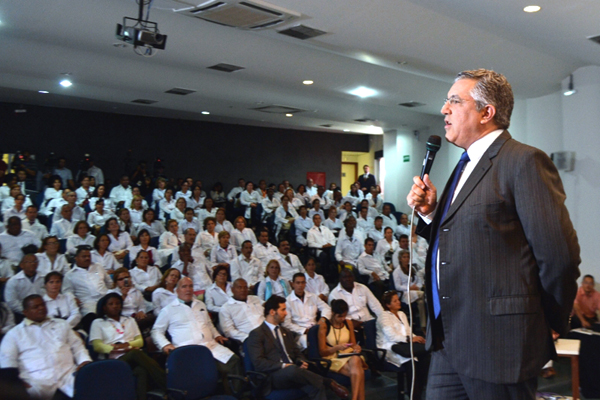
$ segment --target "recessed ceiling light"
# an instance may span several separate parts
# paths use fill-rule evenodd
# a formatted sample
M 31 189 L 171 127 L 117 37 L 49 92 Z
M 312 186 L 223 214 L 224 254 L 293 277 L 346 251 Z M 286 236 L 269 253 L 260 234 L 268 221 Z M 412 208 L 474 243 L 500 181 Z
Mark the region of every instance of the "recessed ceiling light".
M 303 83 L 305 85 L 311 85 L 315 82 L 312 80 L 304 80 Z
M 361 86 L 349 92 L 351 94 L 363 98 L 369 97 L 375 95 L 377 92 L 375 90 L 365 87 Z
M 60 81 L 60 85 L 66 88 L 70 87 L 71 85 L 72 87 L 72 82 L 69 80 L 65 80 L 67 79 Z
M 373 126 L 375 125 L 370 125 L 369 127 L 368 125 L 367 131 L 368 133 L 377 134 L 382 134 L 384 133 L 382 128 L 381 127 Z
M 205 111 L 200 112 L 204 115 L 208 115 L 211 113 L 207 111 Z
M 41 90 L 37 91 L 41 94 L 48 94 L 49 92 L 50 91 Z
M 351 130 L 347 129 L 343 129 L 344 132 L 348 132 Z
M 286 113 L 285 116 L 288 117 L 293 117 L 293 114 L 289 113 Z
M 524 7 L 523 11 L 529 13 L 533 13 L 537 12 L 541 10 L 541 7 L 536 5 L 532 5 Z

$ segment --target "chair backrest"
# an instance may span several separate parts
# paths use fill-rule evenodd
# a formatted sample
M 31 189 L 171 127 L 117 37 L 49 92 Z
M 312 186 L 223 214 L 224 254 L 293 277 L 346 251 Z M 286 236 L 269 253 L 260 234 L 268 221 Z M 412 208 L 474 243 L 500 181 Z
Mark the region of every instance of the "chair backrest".
M 186 398 L 195 399 L 203 398 L 215 394 L 217 389 L 218 374 L 216 364 L 211 352 L 207 347 L 198 345 L 190 345 L 177 348 L 171 352 L 167 360 L 166 366 L 167 372 L 167 388 L 182 390 L 187 392 Z
M 246 371 L 255 371 L 255 369 L 250 358 L 247 346 L 247 340 L 243 342 L 243 351 L 245 355 L 243 358 L 244 367 Z
M 321 358 L 319 353 L 318 342 L 318 337 L 319 325 L 313 325 L 309 330 L 307 334 L 307 346 L 308 358 L 311 359 Z
M 75 377 L 74 394 L 74 400 L 103 400 L 107 399 L 116 400 L 135 400 L 136 396 L 135 381 L 131 370 L 128 364 L 122 361 L 116 360 L 104 360 L 93 362 L 81 368 Z
M 364 332 L 365 340 L 364 344 L 366 349 L 374 350 L 377 348 L 376 341 L 376 320 L 375 319 L 367 321 L 363 324 L 364 328 Z

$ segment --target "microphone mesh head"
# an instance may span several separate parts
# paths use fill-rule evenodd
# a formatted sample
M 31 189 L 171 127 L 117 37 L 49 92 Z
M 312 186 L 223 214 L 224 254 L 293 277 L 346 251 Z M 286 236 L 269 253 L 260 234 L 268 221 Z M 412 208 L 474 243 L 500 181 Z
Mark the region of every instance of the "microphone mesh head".
M 441 145 L 441 140 L 440 136 L 435 135 L 431 135 L 428 139 L 426 143 L 426 148 L 427 150 L 432 152 L 436 152 L 440 149 Z

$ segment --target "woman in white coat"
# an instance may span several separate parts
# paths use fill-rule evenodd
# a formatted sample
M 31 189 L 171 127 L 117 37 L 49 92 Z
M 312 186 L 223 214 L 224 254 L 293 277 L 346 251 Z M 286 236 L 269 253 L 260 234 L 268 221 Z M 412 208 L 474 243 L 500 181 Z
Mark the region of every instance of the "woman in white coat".
M 168 230 L 161 235 L 159 239 L 158 256 L 159 254 L 159 265 L 164 266 L 168 262 L 168 258 L 177 250 L 179 245 L 184 242 L 184 236 L 178 233 L 178 223 L 175 219 L 170 219 L 167 223 Z
M 78 221 L 75 225 L 73 230 L 73 234 L 68 237 L 66 243 L 66 252 L 69 257 L 74 257 L 78 246 L 83 245 L 93 246 L 96 237 L 90 233 L 90 227 L 86 221 Z
M 283 203 L 275 210 L 275 218 L 276 230 L 275 237 L 279 239 L 279 235 L 282 230 L 289 231 L 296 218 L 300 217 L 299 216 L 295 208 L 289 203 L 289 199 L 287 196 L 283 196 L 281 202 Z
M 231 232 L 231 243 L 236 249 L 238 253 L 241 251 L 241 246 L 244 241 L 248 240 L 252 242 L 253 246 L 257 243 L 256 235 L 252 229 L 246 227 L 246 221 L 244 217 L 238 216 L 235 221 L 235 225 L 236 229 Z

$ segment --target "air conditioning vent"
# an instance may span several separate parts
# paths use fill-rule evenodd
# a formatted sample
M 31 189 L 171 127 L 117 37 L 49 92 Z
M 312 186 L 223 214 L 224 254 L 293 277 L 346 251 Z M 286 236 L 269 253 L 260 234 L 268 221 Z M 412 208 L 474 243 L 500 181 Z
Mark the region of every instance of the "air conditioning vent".
M 187 89 L 181 88 L 174 88 L 164 92 L 170 94 L 182 95 L 186 95 L 197 92 L 196 91 L 196 90 Z
M 309 110 L 306 110 L 293 107 L 280 105 L 270 105 L 256 108 L 252 108 L 252 110 L 268 113 L 275 114 L 294 114 L 307 111 Z
M 411 102 L 400 103 L 399 106 L 401 106 L 411 108 L 423 106 L 427 105 L 424 103 L 417 102 L 413 101 L 409 101 Z
M 192 17 L 201 19 L 215 23 L 240 29 L 251 30 L 266 29 L 284 23 L 292 21 L 299 18 L 301 14 L 297 12 L 289 10 L 258 0 L 228 0 L 224 1 L 216 0 L 210 0 L 195 6 L 178 9 L 175 12 Z M 190 5 L 190 0 L 174 0 L 180 3 Z
M 223 63 L 222 63 L 211 66 L 206 68 L 223 72 L 227 72 L 229 73 L 244 69 L 244 67 Z
M 320 125 L 320 126 L 328 128 L 330 128 L 334 125 L 330 124 L 324 124 Z
M 146 99 L 135 99 L 137 100 L 133 100 L 130 102 L 134 103 L 147 105 L 157 103 L 158 101 Z
M 600 44 L 600 35 L 595 35 L 597 36 L 591 36 L 587 37 L 587 39 L 592 41 L 598 44 Z
M 353 121 L 358 122 L 367 123 L 371 122 L 375 122 L 375 120 L 370 118 L 366 118 L 366 117 L 364 118 L 356 119 Z
M 302 40 L 304 40 L 312 38 L 326 34 L 327 32 L 323 31 L 313 28 L 302 25 L 298 25 L 284 30 L 278 31 L 278 33 L 285 35 Z

